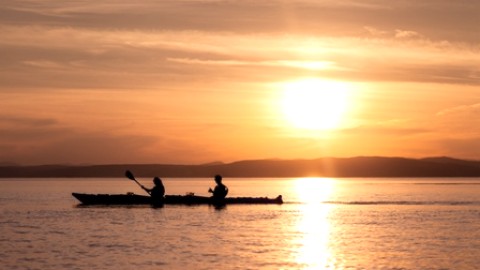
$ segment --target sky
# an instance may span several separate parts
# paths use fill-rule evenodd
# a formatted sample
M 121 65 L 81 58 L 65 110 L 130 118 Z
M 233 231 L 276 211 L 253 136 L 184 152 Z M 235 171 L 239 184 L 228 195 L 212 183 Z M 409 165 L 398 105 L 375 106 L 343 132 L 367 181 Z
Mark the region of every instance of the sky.
M 434 156 L 446 156 L 480 160 L 480 9 L 480 2 L 468 0 L 361 0 L 301 0 L 237 1 L 229 0 L 141 1 L 111 0 L 95 1 L 7 0 L 0 7 L 0 164 L 106 164 L 139 163 L 200 164 L 219 161 L 226 162 L 248 159 L 307 159 L 323 157 L 396 156 L 415 158 Z

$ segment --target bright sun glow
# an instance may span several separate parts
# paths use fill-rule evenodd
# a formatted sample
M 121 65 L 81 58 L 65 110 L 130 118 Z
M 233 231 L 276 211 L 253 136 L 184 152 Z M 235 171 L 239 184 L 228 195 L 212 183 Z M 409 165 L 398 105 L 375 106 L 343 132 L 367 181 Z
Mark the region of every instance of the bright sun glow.
M 284 84 L 283 109 L 285 115 L 288 121 L 298 128 L 317 130 L 324 130 L 333 129 L 339 127 L 343 115 L 347 108 L 350 91 L 348 84 L 334 81 L 328 81 L 317 79 L 308 79 L 297 81 Z

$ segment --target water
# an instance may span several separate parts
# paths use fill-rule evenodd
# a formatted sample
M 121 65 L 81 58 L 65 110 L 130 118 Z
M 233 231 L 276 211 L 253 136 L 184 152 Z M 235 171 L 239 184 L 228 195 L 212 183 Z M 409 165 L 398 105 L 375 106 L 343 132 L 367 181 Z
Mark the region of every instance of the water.
M 282 194 L 286 203 L 282 205 L 232 205 L 220 210 L 207 206 L 166 206 L 162 208 L 152 208 L 148 206 L 128 207 L 78 207 L 70 192 L 109 193 L 143 192 L 131 180 L 115 179 L 0 179 L 0 269 L 271 269 L 480 269 L 480 179 L 300 179 L 224 179 L 230 190 L 229 196 L 275 196 Z M 214 184 L 211 179 L 164 179 L 168 194 L 183 194 L 193 192 L 198 195 L 207 195 L 206 189 Z M 151 180 L 141 179 L 146 186 Z

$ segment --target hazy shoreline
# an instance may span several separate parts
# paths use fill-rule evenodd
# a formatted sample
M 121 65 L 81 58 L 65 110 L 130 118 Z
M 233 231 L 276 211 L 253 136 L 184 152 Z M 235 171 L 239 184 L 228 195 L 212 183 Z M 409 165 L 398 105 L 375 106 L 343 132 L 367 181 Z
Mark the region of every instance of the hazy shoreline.
M 102 178 L 123 176 L 125 170 L 133 170 L 138 177 L 151 177 L 157 175 L 164 177 L 210 177 L 215 174 L 221 174 L 227 177 L 241 177 L 245 178 L 254 177 L 372 177 L 480 177 L 480 161 L 463 160 L 446 157 L 437 157 L 418 159 L 382 157 L 354 157 L 352 158 L 324 158 L 305 160 L 248 160 L 229 163 L 218 163 L 199 165 L 140 164 L 83 165 L 49 165 L 27 166 L 0 166 L 0 178 L 14 178 L 18 177 L 29 178 L 46 178 L 91 177 Z

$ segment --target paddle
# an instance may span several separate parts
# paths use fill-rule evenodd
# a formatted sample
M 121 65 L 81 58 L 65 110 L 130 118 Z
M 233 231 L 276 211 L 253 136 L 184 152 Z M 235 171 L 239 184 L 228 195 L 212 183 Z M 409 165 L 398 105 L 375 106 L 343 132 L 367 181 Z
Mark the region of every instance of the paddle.
M 128 170 L 126 170 L 125 175 L 128 179 L 133 180 L 135 182 L 144 190 L 149 194 L 150 194 L 146 188 L 136 180 L 132 172 Z

